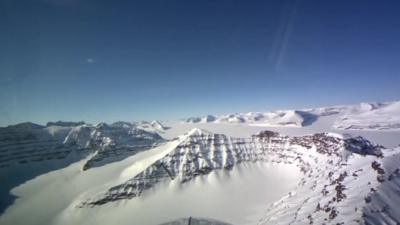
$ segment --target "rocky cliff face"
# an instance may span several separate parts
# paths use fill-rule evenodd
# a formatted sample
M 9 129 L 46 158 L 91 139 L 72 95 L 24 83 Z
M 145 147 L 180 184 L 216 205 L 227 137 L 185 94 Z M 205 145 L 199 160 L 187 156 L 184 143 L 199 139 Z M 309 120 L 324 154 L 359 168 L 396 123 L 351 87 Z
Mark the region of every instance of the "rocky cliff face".
M 307 177 L 315 177 L 326 169 L 330 171 L 344 163 L 349 154 L 356 148 L 366 154 L 380 155 L 380 148 L 359 137 L 356 141 L 324 133 L 300 137 L 292 137 L 282 136 L 277 133 L 268 131 L 262 132 L 249 138 L 233 138 L 223 135 L 210 133 L 199 129 L 195 129 L 182 139 L 177 147 L 135 176 L 123 183 L 111 188 L 106 192 L 83 202 L 80 207 L 91 205 L 91 206 L 105 204 L 112 201 L 137 197 L 160 182 L 176 180 L 182 183 L 188 182 L 199 176 L 206 175 L 215 170 L 229 170 L 239 163 L 260 161 L 267 162 L 294 164 L 305 174 L 302 182 L 318 182 Z M 348 143 L 352 143 L 352 149 L 348 149 Z
M 92 152 L 82 169 L 86 170 L 125 158 L 158 145 L 162 151 L 157 153 L 151 160 L 141 164 L 146 165 L 130 177 L 128 172 L 110 187 L 100 188 L 79 199 L 78 207 L 93 207 L 124 199 L 138 198 L 161 183 L 175 182 L 182 183 L 191 182 L 197 177 L 201 176 L 205 177 L 212 172 L 218 170 L 229 171 L 238 164 L 258 162 L 288 164 L 294 164 L 303 175 L 296 188 L 281 199 L 268 207 L 264 217 L 260 219 L 259 224 L 393 224 L 400 222 L 400 211 L 398 207 L 400 183 L 400 167 L 398 163 L 400 156 L 400 147 L 393 149 L 385 149 L 381 146 L 376 145 L 361 137 L 348 138 L 337 134 L 321 133 L 296 137 L 283 136 L 276 132 L 264 131 L 247 138 L 234 138 L 197 129 L 166 143 L 158 134 L 141 129 L 131 123 L 99 124 L 95 126 L 86 124 L 74 126 L 43 126 L 26 123 L 0 129 L 0 173 L 13 176 L 12 169 L 24 165 L 44 165 L 48 162 L 56 161 L 56 165 L 68 166 L 68 158 L 72 155 L 78 156 L 77 161 Z M 0 188 L 5 189 L 0 193 L 8 193 L 9 188 L 17 186 L 12 182 Z M 16 172 L 15 177 L 22 179 L 33 177 L 24 177 Z M 53 168 L 39 171 L 44 173 Z

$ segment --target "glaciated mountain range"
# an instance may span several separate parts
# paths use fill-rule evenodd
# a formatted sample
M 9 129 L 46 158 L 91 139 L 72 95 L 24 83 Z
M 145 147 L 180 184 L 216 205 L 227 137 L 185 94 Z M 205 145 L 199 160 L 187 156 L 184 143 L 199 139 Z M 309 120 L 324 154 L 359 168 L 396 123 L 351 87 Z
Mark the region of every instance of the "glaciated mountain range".
M 9 193 L 10 189 L 23 182 L 41 174 L 54 170 L 59 169 L 81 160 L 86 160 L 81 170 L 85 170 L 113 162 L 118 161 L 142 151 L 149 149 L 165 141 L 159 134 L 151 130 L 152 126 L 146 127 L 147 130 L 142 129 L 143 124 L 138 125 L 131 123 L 119 122 L 108 125 L 104 123 L 93 125 L 83 123 L 63 122 L 58 122 L 49 122 L 46 127 L 32 123 L 23 123 L 2 128 L 0 128 L 0 169 L 0 176 L 5 179 L 8 178 L 9 182 L 4 182 L 0 189 L 0 196 L 3 200 L 0 205 L 0 212 L 6 207 L 13 198 Z M 153 130 L 158 130 L 161 128 L 157 126 Z
M 186 123 L 245 123 L 254 126 L 260 126 L 271 127 L 275 126 L 282 127 L 300 127 L 309 126 L 320 118 L 334 115 L 338 116 L 332 128 L 341 129 L 374 130 L 389 130 L 400 129 L 400 104 L 399 100 L 394 102 L 378 103 L 374 102 L 368 103 L 361 103 L 357 105 L 339 106 L 294 110 L 282 110 L 266 112 L 259 112 L 239 113 L 223 115 L 220 116 L 208 115 L 204 117 L 190 117 L 183 120 Z
M 3 182 L 0 189 L 1 207 L 0 224 L 108 224 L 116 221 L 120 224 L 176 224 L 196 223 L 203 224 L 399 224 L 400 212 L 398 205 L 400 201 L 400 147 L 391 143 L 400 144 L 400 134 L 397 130 L 399 122 L 399 102 L 384 103 L 364 103 L 352 106 L 327 107 L 315 109 L 238 114 L 189 119 L 182 123 L 168 123 L 164 125 L 161 121 L 100 123 L 94 125 L 81 122 L 48 122 L 46 126 L 30 123 L 24 123 L 0 128 L 0 175 Z M 366 130 L 375 137 L 373 141 L 368 140 L 360 130 Z M 332 130 L 321 132 L 321 123 L 327 123 Z M 351 132 L 333 133 L 334 129 Z M 285 134 L 295 128 L 296 134 Z M 318 131 L 310 132 L 319 123 Z M 280 125 L 287 129 L 278 132 Z M 234 129 L 235 136 L 227 135 Z M 275 181 L 274 174 L 280 174 Z
M 58 159 L 64 159 L 73 153 L 82 152 L 95 153 L 88 161 L 86 168 L 98 164 L 104 159 L 116 158 L 114 160 L 119 160 L 140 151 L 148 149 L 165 140 L 157 133 L 143 129 L 140 125 L 124 122 L 117 122 L 109 125 L 105 123 L 100 123 L 96 125 L 85 124 L 85 123 L 62 122 L 50 123 L 45 126 L 30 123 L 26 123 L 0 128 L 1 135 L 0 140 L 1 146 L 0 167 L 7 167 L 16 164 L 24 164 L 30 162 L 37 162 Z M 155 129 L 159 129 L 158 125 Z

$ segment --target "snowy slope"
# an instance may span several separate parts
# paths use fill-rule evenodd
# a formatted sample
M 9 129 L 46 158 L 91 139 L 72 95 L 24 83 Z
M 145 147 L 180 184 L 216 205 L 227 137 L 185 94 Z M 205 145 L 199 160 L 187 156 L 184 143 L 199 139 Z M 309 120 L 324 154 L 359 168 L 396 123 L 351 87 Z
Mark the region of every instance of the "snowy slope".
M 205 176 L 215 170 L 230 170 L 240 163 L 261 161 L 288 164 L 295 164 L 303 174 L 303 178 L 296 189 L 283 199 L 293 199 L 297 201 L 295 193 L 302 193 L 299 197 L 303 203 L 287 203 L 282 200 L 272 205 L 273 212 L 270 219 L 269 214 L 262 220 L 262 224 L 293 223 L 309 221 L 336 223 L 342 221 L 363 221 L 362 209 L 367 206 L 363 200 L 367 197 L 369 192 L 363 191 L 364 195 L 357 195 L 359 185 L 358 180 L 367 181 L 372 185 L 366 189 L 373 187 L 377 189 L 386 178 L 378 174 L 375 179 L 375 167 L 367 168 L 383 158 L 382 147 L 373 145 L 368 141 L 360 137 L 348 139 L 336 134 L 328 134 L 324 133 L 307 136 L 290 138 L 274 132 L 262 132 L 250 138 L 232 138 L 222 135 L 214 134 L 194 128 L 186 137 L 180 140 L 180 144 L 168 154 L 161 158 L 127 181 L 111 188 L 106 192 L 85 201 L 78 207 L 97 206 L 120 200 L 138 197 L 158 183 L 177 180 L 181 183 L 189 182 L 198 176 Z M 294 209 L 293 216 L 281 215 L 285 219 L 275 221 L 280 214 L 274 210 L 279 209 L 278 205 L 284 208 L 283 213 L 292 213 L 286 206 L 291 204 L 300 206 Z M 383 202 L 392 210 L 394 214 L 398 213 L 394 204 Z M 310 210 L 312 203 L 319 207 L 317 211 Z M 394 192 L 399 186 L 395 182 L 391 187 Z M 355 203 L 360 212 L 353 213 Z M 347 185 L 353 187 L 349 192 Z M 395 217 L 394 222 L 400 219 Z M 348 177 L 354 178 L 349 180 Z
M 0 219 L 0 224 L 7 224 L 12 221 L 21 224 L 27 224 L 21 213 L 26 213 L 26 208 L 37 218 L 42 219 L 29 220 L 29 224 L 41 224 L 45 223 L 60 224 L 80 223 L 91 224 L 107 224 L 118 218 L 121 224 L 129 224 L 134 220 L 142 224 L 160 224 L 178 218 L 193 216 L 209 217 L 235 224 L 284 224 L 321 223 L 334 224 L 342 222 L 354 223 L 376 221 L 391 223 L 399 220 L 396 199 L 387 197 L 395 194 L 399 188 L 397 159 L 398 160 L 400 148 L 390 150 L 377 146 L 360 137 L 353 138 L 337 134 L 325 133 L 293 137 L 285 136 L 275 132 L 265 131 L 249 137 L 235 138 L 198 129 L 193 129 L 187 133 L 147 151 L 142 152 L 117 162 L 85 171 L 81 170 L 87 159 L 58 172 L 42 176 L 18 188 L 13 192 L 21 198 Z M 274 186 L 260 186 L 261 182 L 259 173 L 254 171 L 244 176 L 239 175 L 236 170 L 241 167 L 242 173 L 249 170 L 251 164 L 259 165 L 280 165 L 284 168 L 290 168 L 286 174 L 299 174 L 282 183 L 274 181 Z M 252 188 L 263 187 L 254 192 L 255 199 L 246 194 L 241 198 L 231 202 L 232 194 L 226 190 L 242 189 L 244 184 L 223 187 L 232 180 L 243 180 Z M 52 210 L 40 211 L 33 206 L 44 203 L 42 197 L 57 196 L 60 192 L 64 194 L 62 199 L 55 197 L 55 201 L 45 198 L 54 206 Z M 265 190 L 273 190 L 273 187 L 284 191 L 267 201 L 262 199 Z M 264 201 L 266 212 L 246 202 L 244 197 Z M 158 210 L 166 210 L 167 205 L 174 205 L 174 201 L 182 205 L 194 205 L 183 209 L 176 205 L 168 209 L 168 213 L 152 216 L 145 213 L 154 213 Z M 227 201 L 231 206 L 224 205 L 215 215 L 211 205 L 222 204 Z M 213 197 L 210 203 L 195 196 L 201 192 L 206 193 L 202 198 Z M 285 188 L 286 183 L 298 183 L 289 189 Z M 246 177 L 255 175 L 255 181 L 246 180 Z M 68 180 L 57 178 L 60 173 Z M 213 194 L 212 188 L 217 188 L 218 194 Z M 243 221 L 237 215 L 249 217 Z M 279 196 L 285 196 L 280 200 L 275 198 Z M 226 177 L 221 181 L 220 175 Z M 269 171 L 262 168 L 263 173 Z M 239 210 L 234 212 L 229 209 Z M 58 185 L 47 185 L 54 183 Z
M 14 187 L 41 174 L 62 168 L 88 157 L 85 162 L 82 168 L 84 170 L 120 160 L 137 153 L 141 151 L 147 150 L 164 141 L 157 133 L 145 131 L 134 126 L 119 126 L 122 124 L 115 124 L 109 125 L 101 123 L 96 126 L 88 124 L 58 121 L 60 122 L 48 123 L 47 126 L 43 126 L 31 123 L 24 123 L 6 127 L 0 129 L 0 179 L 8 181 L 1 184 L 0 189 L 0 196 L 1 200 L 0 209 L 0 213 L 16 198 L 8 192 Z
M 109 125 L 105 123 L 100 123 L 95 126 L 85 124 L 85 125 L 78 126 L 73 128 L 65 139 L 64 144 L 69 145 L 78 145 L 82 148 L 87 148 L 95 151 L 95 153 L 86 163 L 83 168 L 85 170 L 96 166 L 100 166 L 108 163 L 118 161 L 129 156 L 138 153 L 136 152 L 147 150 L 164 141 L 157 133 L 144 130 L 133 124 L 122 122 L 118 122 Z
M 400 177 L 399 172 L 399 166 L 396 162 L 400 156 L 400 148 L 390 150 L 384 150 L 383 157 L 365 156 L 354 154 L 350 156 L 345 160 L 335 157 L 320 156 L 314 162 L 319 163 L 324 162 L 319 166 L 315 167 L 302 181 L 298 187 L 280 200 L 270 205 L 266 211 L 266 215 L 259 222 L 259 224 L 371 224 L 398 224 L 400 220 L 400 214 L 398 206 L 399 195 L 398 194 Z
M 397 209 L 394 202 L 380 196 L 379 191 L 371 193 L 371 187 L 375 190 L 383 190 L 387 193 L 396 192 L 398 187 L 396 165 L 392 163 L 390 168 L 386 166 L 386 161 L 394 161 L 393 157 L 398 157 L 399 150 L 385 150 L 360 137 L 356 138 L 348 138 L 341 135 L 326 133 L 295 137 L 283 136 L 275 132 L 264 131 L 249 138 L 234 138 L 197 129 L 193 129 L 188 133 L 147 152 L 147 156 L 129 164 L 130 158 L 110 165 L 101 167 L 98 174 L 96 168 L 91 169 L 92 173 L 74 174 L 88 183 L 66 200 L 67 214 L 61 212 L 59 224 L 70 221 L 72 215 L 90 215 L 92 210 L 111 209 L 107 206 L 121 208 L 114 203 L 130 201 L 135 205 L 145 204 L 151 196 L 155 196 L 155 202 L 159 201 L 156 196 L 166 188 L 179 184 L 184 185 L 167 194 L 172 198 L 178 198 L 178 193 L 185 192 L 188 184 L 197 183 L 200 178 L 208 180 L 218 171 L 233 171 L 241 165 L 258 163 L 295 166 L 303 178 L 298 182 L 297 178 L 293 178 L 298 184 L 287 196 L 273 203 L 266 213 L 256 212 L 261 224 L 269 224 L 308 223 L 312 220 L 318 223 L 336 224 L 345 221 L 363 221 L 370 217 L 381 221 L 388 218 L 397 221 Z M 74 184 L 74 178 L 69 178 L 70 185 L 77 187 L 81 186 L 80 182 Z M 219 217 L 224 221 L 236 223 L 240 220 L 229 220 L 229 217 Z M 178 208 L 169 215 L 183 216 L 177 212 L 182 210 Z M 119 172 L 106 175 L 114 166 Z M 194 199 L 192 197 L 180 203 L 185 204 Z M 8 215 L 18 215 L 18 208 Z M 87 219 L 73 216 L 77 221 Z M 368 208 L 373 207 L 376 217 Z M 386 210 L 375 212 L 384 206 Z M 386 167 L 384 174 L 379 170 Z M 212 214 L 199 214 L 206 217 Z M 212 184 L 205 184 L 204 189 Z M 372 200 L 367 203 L 369 196 Z M 219 215 L 211 215 L 215 218 Z M 148 221 L 142 217 L 143 221 Z M 143 224 L 153 224 L 145 222 Z
M 3 182 L 0 188 L 0 211 L 7 209 L 0 217 L 0 224 L 111 224 L 117 222 L 121 224 L 145 224 L 184 223 L 193 217 L 193 223 L 222 221 L 231 224 L 395 224 L 400 222 L 400 212 L 398 208 L 400 183 L 400 168 L 398 162 L 400 155 L 400 143 L 399 102 L 363 103 L 355 105 L 296 110 L 283 110 L 263 113 L 255 112 L 189 118 L 185 121 L 169 121 L 165 125 L 159 121 L 101 123 L 94 125 L 78 122 L 50 122 L 45 126 L 29 123 L 0 128 L 0 177 Z
M 84 203 L 84 205 L 100 205 L 112 201 L 137 197 L 163 180 L 172 180 L 177 179 L 182 183 L 188 182 L 198 176 L 205 175 L 216 169 L 223 169 L 228 170 L 237 164 L 246 161 L 268 161 L 297 164 L 300 170 L 304 173 L 304 177 L 295 192 L 300 192 L 306 188 L 310 196 L 305 197 L 306 193 L 300 196 L 303 202 L 296 210 L 295 216 L 288 221 L 283 220 L 282 224 L 289 222 L 299 222 L 310 221 L 336 223 L 342 221 L 362 221 L 364 216 L 361 211 L 366 206 L 362 199 L 368 197 L 368 191 L 364 191 L 364 195 L 359 195 L 358 188 L 352 188 L 352 191 L 344 191 L 347 189 L 345 184 L 350 173 L 354 179 L 347 182 L 354 182 L 354 187 L 360 186 L 355 180 L 369 180 L 371 187 L 378 188 L 382 181 L 380 175 L 374 176 L 374 168 L 367 170 L 368 165 L 378 162 L 382 155 L 381 148 L 373 145 L 364 139 L 360 138 L 343 139 L 340 135 L 320 134 L 309 136 L 291 138 L 279 136 L 276 132 L 263 132 L 250 139 L 234 139 L 221 135 L 217 135 L 197 129 L 190 132 L 188 137 L 173 151 L 123 184 L 113 187 L 102 197 Z M 320 206 L 317 213 L 312 213 L 308 207 L 313 203 Z M 394 216 L 398 213 L 394 204 L 382 203 L 395 212 Z M 347 165 L 352 163 L 354 157 L 358 163 L 364 160 L 362 166 L 357 164 L 353 167 Z M 353 207 L 356 203 L 361 213 L 352 213 Z M 314 191 L 320 189 L 320 195 L 314 196 Z M 269 224 L 269 217 L 264 219 L 263 224 Z M 302 206 L 308 215 L 301 214 Z M 274 212 L 271 217 L 275 218 L 280 215 Z M 392 191 L 399 187 L 395 182 Z M 289 199 L 296 195 L 291 192 Z M 395 216 L 392 221 L 400 221 Z M 276 210 L 276 204 L 272 207 Z M 275 220 L 270 224 L 276 224 Z M 368 159 L 357 159 L 361 157 Z
M 337 119 L 331 126 L 336 129 L 356 130 L 400 130 L 400 101 L 395 102 L 377 103 L 362 103 L 357 105 L 337 106 L 316 108 L 295 110 L 283 110 L 264 112 L 237 113 L 217 116 L 210 115 L 203 117 L 192 117 L 188 118 L 183 121 L 185 123 L 197 124 L 198 123 L 217 123 L 240 124 L 245 124 L 253 126 L 272 127 L 302 127 L 309 126 L 321 118 L 334 115 L 337 115 Z
M 370 130 L 400 130 L 400 101 L 396 102 L 384 103 L 362 103 L 357 107 L 355 107 L 351 110 L 346 113 L 339 119 L 335 122 L 334 127 L 338 129 L 347 129 Z

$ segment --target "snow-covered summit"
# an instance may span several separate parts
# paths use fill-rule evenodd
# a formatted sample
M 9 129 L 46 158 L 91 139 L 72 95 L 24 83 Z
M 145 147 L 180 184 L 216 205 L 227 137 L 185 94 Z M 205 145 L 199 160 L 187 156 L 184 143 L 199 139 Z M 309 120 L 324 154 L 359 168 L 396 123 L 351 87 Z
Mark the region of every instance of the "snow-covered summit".
M 312 124 L 322 117 L 332 116 L 336 116 L 336 121 L 332 124 L 332 128 L 339 129 L 351 129 L 388 130 L 400 130 L 400 101 L 394 101 L 396 102 L 375 103 L 377 102 L 366 103 L 362 103 L 355 105 L 348 105 L 325 107 L 294 110 L 282 110 L 263 112 L 236 113 L 217 116 L 212 115 L 208 115 L 204 117 L 190 117 L 184 120 L 185 123 L 212 123 L 245 124 L 253 126 L 274 127 L 304 127 Z

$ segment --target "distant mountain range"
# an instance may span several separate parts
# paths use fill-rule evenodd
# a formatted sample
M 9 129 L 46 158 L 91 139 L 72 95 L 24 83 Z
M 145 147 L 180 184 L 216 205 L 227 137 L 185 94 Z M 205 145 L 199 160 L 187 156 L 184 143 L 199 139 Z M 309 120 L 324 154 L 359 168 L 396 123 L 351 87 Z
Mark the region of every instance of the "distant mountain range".
M 173 190 L 173 197 L 190 196 L 179 200 L 182 207 L 188 207 L 195 201 L 202 201 L 199 193 L 185 192 L 189 185 L 200 187 L 203 194 L 219 185 L 212 176 L 226 176 L 228 180 L 245 179 L 233 171 L 239 168 L 245 171 L 248 165 L 278 165 L 290 169 L 289 174 L 299 174 L 290 181 L 297 183 L 291 191 L 285 194 L 277 201 L 265 203 L 265 211 L 258 215 L 256 224 L 400 224 L 400 193 L 400 146 L 389 148 L 372 142 L 361 136 L 324 132 L 300 135 L 288 135 L 268 130 L 268 127 L 284 127 L 290 129 L 304 129 L 325 118 L 333 118 L 332 128 L 340 130 L 373 130 L 383 135 L 391 132 L 397 134 L 400 124 L 400 102 L 383 103 L 362 103 L 358 105 L 299 110 L 288 110 L 260 113 L 241 113 L 218 116 L 193 117 L 176 124 L 191 125 L 189 130 L 171 138 L 164 137 L 176 128 L 173 122 L 170 128 L 159 121 L 100 123 L 94 125 L 83 122 L 49 122 L 45 126 L 27 122 L 0 128 L 0 175 L 2 182 L 0 189 L 0 224 L 23 224 L 25 205 L 45 204 L 39 207 L 50 207 L 54 212 L 47 214 L 35 207 L 29 209 L 29 213 L 42 220 L 31 220 L 28 224 L 40 224 L 44 221 L 59 224 L 82 223 L 102 209 L 109 211 L 115 207 L 122 210 L 126 202 L 138 200 L 143 205 L 166 200 L 156 194 L 164 188 Z M 170 213 L 178 216 L 177 220 L 154 220 L 161 224 L 185 224 L 189 222 L 209 224 L 227 224 L 233 221 L 217 222 L 226 218 L 213 218 L 208 215 L 193 215 L 179 214 L 180 210 L 172 208 Z M 197 128 L 196 125 L 221 126 L 228 130 L 233 128 L 233 123 L 264 129 L 249 136 L 234 137 Z M 15 190 L 22 189 L 28 190 L 20 195 Z M 59 198 L 47 198 L 47 195 L 64 196 Z M 220 198 L 228 198 L 230 189 L 226 189 L 227 195 Z M 122 215 L 129 219 L 130 212 Z
M 376 103 L 361 103 L 357 105 L 323 107 L 319 108 L 295 110 L 282 110 L 266 112 L 259 112 L 237 113 L 217 116 L 213 115 L 209 115 L 202 117 L 190 117 L 182 120 L 185 123 L 244 123 L 253 126 L 261 126 L 270 127 L 274 126 L 283 127 L 300 127 L 309 126 L 320 118 L 333 115 L 339 116 L 332 127 L 339 129 L 368 130 L 400 130 L 400 101 L 394 101 L 396 102 Z

